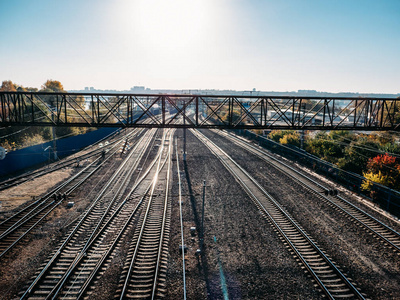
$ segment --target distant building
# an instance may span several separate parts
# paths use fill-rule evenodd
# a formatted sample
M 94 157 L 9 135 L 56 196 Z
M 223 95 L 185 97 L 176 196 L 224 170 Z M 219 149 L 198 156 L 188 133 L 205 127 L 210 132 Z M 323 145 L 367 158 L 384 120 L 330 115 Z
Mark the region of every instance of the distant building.
M 94 87 L 90 87 L 90 91 L 94 91 Z
M 140 92 L 146 91 L 145 90 L 145 86 L 135 86 L 131 88 L 131 91 Z
M 89 91 L 89 87 L 85 87 L 84 89 L 85 91 Z
M 298 90 L 298 94 L 305 95 L 314 95 L 318 92 L 315 90 Z

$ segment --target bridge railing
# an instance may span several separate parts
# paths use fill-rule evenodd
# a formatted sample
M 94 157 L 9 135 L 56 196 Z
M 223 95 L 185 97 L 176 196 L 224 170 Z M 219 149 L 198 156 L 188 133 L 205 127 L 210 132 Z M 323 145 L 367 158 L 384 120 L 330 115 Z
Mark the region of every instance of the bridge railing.
M 249 129 L 279 129 L 332 130 L 400 130 L 400 99 L 380 98 L 287 97 L 251 96 L 148 94 L 100 93 L 55 93 L 33 92 L 0 92 L 0 126 L 20 125 L 37 126 L 128 127 L 167 127 Z

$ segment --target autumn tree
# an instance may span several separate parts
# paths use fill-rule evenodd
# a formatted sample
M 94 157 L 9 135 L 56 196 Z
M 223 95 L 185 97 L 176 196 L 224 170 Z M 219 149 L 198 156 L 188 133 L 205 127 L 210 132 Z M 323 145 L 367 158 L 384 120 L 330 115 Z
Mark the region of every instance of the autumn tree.
M 307 140 L 305 149 L 310 153 L 322 159 L 332 163 L 337 163 L 339 158 L 343 157 L 343 148 L 338 141 L 333 138 L 328 133 L 322 132 L 317 134 L 314 138 L 308 139 Z
M 291 130 L 286 131 L 284 130 L 272 130 L 268 136 L 271 139 L 276 142 L 280 142 L 280 138 L 281 139 L 287 134 L 293 133 L 295 131 Z
M 63 85 L 59 82 L 61 81 L 53 80 L 48 80 L 42 85 L 41 90 L 41 91 L 46 92 L 65 92 L 64 89 Z
M 291 145 L 295 146 L 300 147 L 300 134 L 297 132 L 293 130 L 274 130 L 267 136 L 271 139 L 276 142 L 278 142 L 285 145 Z
M 234 109 L 231 114 L 232 120 L 232 124 L 236 124 L 240 119 L 241 118 L 241 114 L 239 110 L 238 109 Z M 226 111 L 224 111 L 221 117 L 221 118 L 224 122 L 229 123 L 230 119 L 229 121 L 230 114 Z M 242 125 L 242 122 L 241 123 Z
M 366 179 L 362 185 L 363 190 L 371 190 L 372 182 L 375 182 L 389 187 L 395 189 L 400 189 L 400 163 L 397 158 L 386 153 L 383 155 L 379 155 L 368 160 L 367 169 L 363 174 Z
M 3 129 L 2 135 L 5 137 L 0 140 L 0 146 L 4 147 L 9 150 L 13 149 L 17 149 L 45 142 L 52 139 L 52 127 L 48 126 L 33 126 L 29 127 L 17 126 L 12 126 Z M 47 80 L 41 87 L 40 92 L 51 93 L 65 93 L 65 95 L 73 107 L 78 108 L 77 105 L 84 109 L 84 97 L 80 95 L 70 95 L 65 91 L 63 86 L 59 81 L 53 80 Z M 54 128 L 55 134 L 57 138 L 65 137 L 79 134 L 87 132 L 90 129 L 83 127 L 60 127 L 62 126 Z M 34 92 L 38 92 L 38 88 L 26 87 L 14 83 L 9 80 L 1 82 L 0 91 Z M 64 109 L 64 107 L 56 108 L 57 95 L 38 95 L 52 109 Z M 80 122 L 79 117 L 74 116 L 69 118 L 69 122 Z M 31 107 L 28 101 L 24 108 L 29 114 L 31 110 Z M 67 110 L 72 111 L 72 107 L 67 107 Z M 42 105 L 40 102 L 35 105 Z
M 366 167 L 369 159 L 376 156 L 377 151 L 379 154 L 380 148 L 380 143 L 377 141 L 366 136 L 358 136 L 355 140 L 351 141 L 349 145 L 345 147 L 343 153 L 343 157 L 339 159 L 337 165 L 341 168 L 345 170 L 353 172 L 361 175 L 362 173 L 366 171 Z
M 60 82 L 61 81 L 53 80 L 47 80 L 41 87 L 40 93 L 41 92 L 52 93 L 56 93 L 65 92 L 63 86 Z M 44 101 L 52 107 L 55 107 L 56 105 L 57 100 L 57 96 L 49 95 L 45 95 L 41 97 Z
M 385 153 L 400 154 L 400 145 L 396 142 L 397 136 L 395 135 L 391 132 L 379 132 L 381 133 L 371 134 L 368 137 L 372 140 L 379 142 L 380 146 L 380 150 Z
M 16 91 L 16 87 L 14 83 L 10 80 L 5 80 L 4 82 L 3 80 L 1 87 L 0 86 L 0 91 Z
M 286 134 L 281 138 L 280 138 L 279 142 L 282 144 L 287 145 L 292 145 L 298 147 L 300 147 L 300 134 L 297 132 L 294 132 Z

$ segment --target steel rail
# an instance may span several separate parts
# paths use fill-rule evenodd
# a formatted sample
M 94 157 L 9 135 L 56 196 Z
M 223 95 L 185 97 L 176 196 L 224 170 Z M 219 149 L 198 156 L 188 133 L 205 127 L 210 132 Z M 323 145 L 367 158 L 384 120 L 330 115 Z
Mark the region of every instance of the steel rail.
M 92 247 L 97 240 L 105 231 L 112 221 L 116 218 L 118 214 L 123 208 L 127 201 L 129 200 L 133 193 L 138 187 L 150 172 L 153 167 L 156 160 L 154 160 L 143 175 L 132 188 L 129 193 L 125 198 L 118 206 L 118 207 L 112 214 L 107 221 L 90 241 L 89 241 L 78 255 L 79 256 L 70 267 L 70 268 L 60 283 L 60 285 L 55 292 L 49 295 L 53 300 L 57 297 L 60 292 L 62 287 L 74 270 L 78 265 L 86 256 L 89 251 L 90 247 Z M 87 287 L 89 286 L 90 282 L 94 277 L 101 265 L 114 248 L 119 238 L 122 234 L 132 219 L 142 203 L 148 192 L 151 186 L 151 184 L 147 187 L 146 191 L 138 203 L 121 229 L 108 249 L 102 256 L 102 257 L 98 262 L 95 268 L 91 273 L 81 288 L 77 299 L 82 297 Z
M 126 289 L 129 282 L 129 276 L 133 268 L 134 261 L 135 261 L 139 246 L 140 242 L 142 236 L 144 231 L 145 225 L 148 215 L 155 188 L 158 178 L 158 174 L 160 169 L 161 157 L 161 155 L 160 155 L 158 159 L 157 166 L 157 170 L 152 182 L 151 190 L 146 210 L 142 223 L 138 239 L 137 238 L 135 249 L 129 268 L 123 287 L 120 298 L 121 300 L 124 298 Z M 164 149 L 164 143 L 165 135 L 163 135 L 163 141 L 160 148 L 160 153 L 162 153 L 163 147 Z
M 115 248 L 115 247 L 122 235 L 126 230 L 129 224 L 140 207 L 146 197 L 151 186 L 151 184 L 150 184 L 141 199 L 137 204 L 135 208 L 132 212 L 129 218 L 128 218 L 118 234 L 115 238 L 114 241 L 107 251 L 103 254 L 101 258 L 97 263 L 95 267 L 80 289 L 78 296 L 77 294 L 77 299 L 81 299 L 84 295 L 100 269 L 103 265 L 105 261 L 109 256 Z M 126 202 L 127 200 L 123 201 Z
M 147 219 L 149 218 L 149 214 L 154 194 L 154 192 L 158 179 L 158 175 L 159 171 L 157 171 L 155 176 L 153 180 L 149 198 L 144 216 L 137 239 L 135 244 L 135 248 L 131 259 L 126 277 L 124 281 L 123 285 L 119 299 L 125 299 L 125 295 L 130 280 L 130 276 L 133 270 L 134 266 L 138 253 L 140 244 L 143 237 L 146 225 Z M 157 170 L 161 170 L 161 157 L 160 155 L 157 165 Z M 160 148 L 160 153 L 162 153 L 164 146 L 165 136 L 164 134 L 162 144 Z M 166 159 L 170 159 L 171 153 L 168 153 Z M 152 294 L 152 298 L 154 294 L 154 285 L 153 283 Z M 163 214 L 163 222 L 164 220 L 165 214 Z M 171 140 L 172 135 L 171 133 L 170 140 Z M 158 251 L 160 253 L 160 247 Z
M 12 219 L 17 217 L 24 212 L 31 208 L 37 204 L 42 201 L 42 198 L 36 200 L 13 215 L 9 217 L 2 222 L 1 221 L 0 226 L 2 226 L 6 223 L 11 221 Z M 7 230 L 8 230 L 9 227 L 13 226 L 13 224 L 10 224 L 12 225 L 6 228 L 6 230 L 2 232 L 2 234 Z
M 164 209 L 161 228 L 160 239 L 159 243 L 157 260 L 156 264 L 156 268 L 154 276 L 153 284 L 152 293 L 151 299 L 155 299 L 156 295 L 157 287 L 159 272 L 159 267 L 161 259 L 163 245 L 164 239 L 165 224 L 166 222 L 168 205 L 169 187 L 170 180 L 171 162 L 171 158 L 173 151 L 173 136 L 174 130 L 171 134 L 170 132 L 169 140 L 168 159 L 167 174 L 165 192 Z
M 2 226 L 6 223 L 11 221 L 12 219 L 17 217 L 28 210 L 34 206 L 39 202 L 43 200 L 43 198 L 49 197 L 58 192 L 58 188 L 61 186 L 58 186 L 50 192 L 26 206 L 0 223 L 0 226 Z M 62 184 L 61 189 L 63 186 L 66 183 L 65 180 Z M 31 209 L 31 211 L 27 213 L 27 215 L 31 213 L 32 211 Z M 75 176 L 79 173 L 76 174 L 72 176 Z M 25 217 L 24 215 L 23 219 Z
M 183 280 L 183 299 L 186 300 L 186 284 L 185 263 L 185 259 L 184 238 L 184 229 L 183 222 L 182 201 L 182 193 L 181 178 L 179 165 L 179 161 L 178 150 L 177 142 L 175 139 L 176 145 L 175 143 L 176 159 L 177 164 L 178 184 L 178 196 L 180 215 L 180 219 L 181 235 L 182 255 L 182 260 Z
M 33 214 L 28 214 L 26 215 L 1 235 L 0 240 L 2 240 L 17 230 L 25 224 L 34 218 L 38 216 L 43 212 L 46 213 L 41 217 L 32 225 L 26 230 L 13 242 L 3 251 L 0 254 L 0 259 L 7 253 L 20 241 L 26 236 L 39 224 L 56 208 L 63 202 L 63 198 L 61 200 L 57 202 L 54 200 L 49 203 L 44 207 L 38 211 Z M 43 205 L 50 197 L 51 196 L 42 201 Z M 47 212 L 45 210 L 51 208 Z M 89 174 L 90 177 L 93 173 Z M 37 207 L 41 206 L 40 203 Z M 93 170 L 94 172 L 97 168 Z
M 83 173 L 92 165 L 96 162 L 100 162 L 98 157 L 97 159 L 78 173 L 74 175 L 66 181 L 57 186 L 52 190 L 42 197 L 31 204 L 25 207 L 24 208 L 13 215 L 9 217 L 0 223 L 0 226 L 2 226 L 7 222 L 8 222 L 14 218 L 18 217 L 19 215 L 27 210 L 42 200 L 43 198 L 50 197 L 54 194 L 58 192 L 73 180 Z M 137 132 L 133 132 L 123 137 L 120 141 L 113 142 L 109 145 L 116 143 L 115 145 L 111 146 L 110 150 L 116 147 L 117 147 L 118 144 L 124 140 L 129 136 L 136 134 L 136 133 Z M 117 152 L 118 150 L 114 151 L 109 157 L 104 160 L 104 162 L 108 160 L 110 156 L 111 156 Z M 31 209 L 31 211 L 27 213 L 27 215 L 31 213 L 32 211 Z M 98 152 L 98 149 L 94 150 Z M 138 136 L 140 133 L 137 134 Z
M 78 153 L 76 153 L 70 157 L 65 158 L 59 162 L 49 170 L 45 170 L 41 169 L 26 173 L 0 182 L 0 191 L 7 189 L 13 186 L 18 185 L 26 181 L 31 180 L 37 177 L 42 176 L 60 169 L 64 167 L 68 166 L 78 161 L 86 159 L 95 155 L 102 151 L 102 149 L 93 149 L 88 152 L 81 155 L 73 156 Z M 120 144 L 119 143 L 135 134 L 139 135 L 146 129 L 142 128 L 134 128 L 134 130 L 118 138 L 119 132 L 118 134 L 117 130 L 124 129 L 124 127 L 116 128 L 116 131 L 113 132 L 104 137 L 97 141 L 93 144 L 83 148 L 79 152 L 85 151 L 90 148 L 99 143 L 107 139 L 111 139 L 117 137 L 116 141 L 111 141 L 108 145 L 112 145 L 116 143 Z M 145 124 L 149 122 L 147 119 L 143 123 Z
M 51 203 L 46 204 L 49 199 L 58 192 L 72 182 L 81 175 L 85 173 L 88 169 L 94 166 L 96 167 L 81 180 L 73 186 L 66 191 L 66 195 L 68 195 L 82 184 L 86 180 L 92 176 L 100 167 L 118 151 L 118 148 L 114 152 L 105 159 L 99 165 L 95 166 L 95 164 L 101 159 L 100 157 L 87 166 L 82 170 L 56 188 L 45 196 L 43 201 L 42 201 L 35 207 L 34 207 L 21 218 L 0 235 L 0 240 L 2 240 L 20 228 L 25 224 L 36 217 L 45 212 L 45 214 L 36 222 L 25 231 L 13 242 L 3 251 L 0 254 L 0 259 L 7 253 L 20 241 L 29 233 L 51 213 L 54 209 L 60 205 L 63 201 L 62 199 L 56 203 L 55 200 L 50 202 Z M 39 211 L 34 212 L 34 210 L 45 204 Z M 16 216 L 15 215 L 6 220 L 7 221 Z M 111 148 L 112 149 L 118 145 L 118 143 Z M 47 212 L 45 210 L 50 208 Z M 41 199 L 37 200 L 40 201 Z
M 239 182 L 251 198 L 274 225 L 297 256 L 313 277 L 329 299 L 335 299 L 335 297 L 354 297 L 357 299 L 366 299 L 358 290 L 323 252 L 310 238 L 309 236 L 297 223 L 271 195 L 249 174 L 227 154 L 208 138 L 198 131 L 192 130 L 192 131 L 205 146 L 214 154 Z M 284 229 L 279 225 L 277 220 L 253 192 L 248 185 L 248 181 L 252 182 L 269 201 L 275 208 L 287 221 L 280 220 L 279 222 L 289 222 L 292 227 L 301 235 L 314 250 L 336 274 L 348 288 L 352 295 L 334 295 L 335 290 L 330 290 L 304 256 L 286 233 Z M 231 164 L 246 176 L 246 180 L 233 169 Z
M 45 175 L 63 168 L 73 164 L 79 161 L 89 158 L 98 154 L 103 150 L 101 149 L 93 149 L 86 153 L 82 154 L 76 153 L 78 156 L 73 155 L 65 158 L 60 161 L 49 169 L 41 169 L 26 173 L 23 174 L 16 177 L 11 178 L 4 181 L 0 182 L 0 191 L 7 189 L 38 177 Z M 112 135 L 117 135 L 117 133 L 113 133 L 108 135 L 95 143 L 97 144 L 105 140 L 105 139 L 112 138 Z M 136 133 L 136 129 L 125 136 L 119 139 L 122 140 L 135 133 Z M 86 147 L 80 150 L 79 152 L 86 151 L 88 148 L 93 147 L 94 144 Z M 109 145 L 112 145 L 120 141 L 118 139 L 114 141 L 111 141 Z
M 52 208 L 46 213 L 36 222 L 28 229 L 3 251 L 0 254 L 0 258 L 1 258 L 5 255 L 19 242 L 29 233 L 41 222 L 60 204 L 61 204 L 62 200 L 61 200 Z
M 142 176 L 143 177 L 139 178 L 131 189 L 129 193 L 125 198 L 119 205 L 109 218 L 106 223 L 103 224 L 101 228 L 92 239 L 88 240 L 84 247 L 78 255 L 78 256 L 63 277 L 58 283 L 58 287 L 56 286 L 47 298 L 55 299 L 70 276 L 75 268 L 76 268 L 82 259 L 84 259 L 89 251 L 89 248 L 93 246 L 94 242 L 99 238 L 109 225 L 113 219 L 117 216 L 118 213 L 123 207 L 129 199 L 133 192 L 137 189 L 140 184 L 146 177 L 150 172 L 158 158 L 155 158 Z M 140 205 L 137 205 L 133 212 L 136 212 Z M 84 294 L 84 289 L 81 288 L 80 294 Z M 145 196 L 143 196 L 139 204 L 141 204 Z M 117 240 L 115 240 L 115 244 L 113 244 L 109 247 L 114 247 Z M 145 193 L 151 188 L 151 183 Z M 129 219 L 134 218 L 132 213 Z M 108 249 L 107 253 L 110 253 L 111 248 Z M 84 288 L 86 289 L 89 283 L 85 283 L 86 287 Z M 122 234 L 121 230 L 118 236 Z M 94 276 L 93 272 L 91 276 Z M 103 262 L 105 259 L 102 258 Z
M 76 266 L 80 260 L 85 255 L 86 251 L 92 243 L 100 234 L 108 223 L 113 217 L 116 214 L 112 213 L 107 222 L 104 225 L 103 222 L 106 218 L 108 214 L 111 210 L 114 203 L 117 199 L 119 195 L 119 192 L 123 189 L 124 185 L 131 177 L 129 173 L 133 173 L 136 168 L 131 168 L 127 176 L 124 176 L 122 183 L 119 184 L 117 189 L 114 193 L 114 195 L 106 209 L 103 213 L 102 216 L 93 230 L 91 234 L 83 247 L 75 258 L 73 262 L 68 269 L 57 283 L 46 299 L 50 298 L 55 299 L 55 298 Z M 125 159 L 124 163 L 127 163 L 130 159 L 136 148 L 134 148 L 131 152 L 129 156 Z M 147 149 L 147 146 L 150 140 L 149 138 L 146 146 L 142 149 Z M 109 181 L 109 187 L 114 180 Z M 117 178 L 114 175 L 113 178 Z M 137 164 L 139 160 L 138 158 Z M 123 206 L 119 206 L 120 208 Z
M 2 191 L 21 184 L 27 181 L 29 181 L 41 176 L 51 173 L 71 165 L 81 160 L 89 158 L 99 154 L 99 150 L 97 149 L 89 153 L 81 156 L 79 157 L 70 158 L 69 161 L 63 162 L 58 164 L 50 169 L 42 169 L 35 171 L 31 173 L 20 175 L 20 176 L 9 179 L 0 183 L 0 191 Z
M 42 205 L 46 204 L 47 201 L 52 197 L 58 193 L 59 191 L 70 183 L 77 178 L 96 163 L 97 163 L 97 160 L 96 160 L 76 174 L 72 177 L 65 181 L 60 185 L 40 199 L 38 201 L 42 200 L 41 203 L 26 214 L 20 219 L 9 227 L 5 231 L 0 234 L 0 240 L 1 240 L 10 233 L 15 230 L 20 226 L 17 225 L 22 225 L 28 221 L 32 218 L 39 214 L 44 210 L 51 204 L 55 202 L 53 201 L 34 214 L 33 213 L 35 209 L 40 207 Z M 95 167 L 97 168 L 92 171 L 96 171 L 99 168 Z M 15 217 L 14 215 L 10 218 Z M 90 175 L 94 173 L 90 172 L 92 173 Z
M 83 215 L 79 221 L 74 227 L 70 233 L 52 257 L 32 283 L 25 292 L 20 299 L 23 299 L 28 296 L 39 281 L 49 269 L 55 260 L 59 257 L 63 250 L 67 245 L 67 244 L 78 231 L 78 230 L 84 222 L 89 216 L 91 214 L 95 207 L 101 200 L 104 195 L 107 191 L 109 187 L 120 173 L 123 169 L 129 160 L 129 156 L 128 156 L 109 180 L 103 187 L 93 202 Z M 146 136 L 144 134 L 136 145 L 132 150 L 131 153 L 134 153 L 134 151 L 139 144 L 145 140 Z M 149 144 L 150 139 L 148 136 L 146 144 Z M 149 134 L 150 138 L 154 134 Z
M 276 159 L 276 158 L 262 150 L 252 145 L 247 144 L 240 139 L 232 135 L 227 134 L 228 139 L 235 140 L 236 144 L 256 155 L 282 172 L 293 179 L 319 197 L 323 199 L 328 203 L 332 205 L 351 219 L 362 225 L 363 228 L 372 233 L 381 240 L 388 244 L 397 251 L 400 252 L 400 233 L 355 205 L 350 202 L 339 195 L 330 198 L 324 195 L 319 191 L 299 178 L 300 177 L 306 180 L 324 191 L 328 191 L 329 189 L 308 176 L 288 165 Z M 342 201 L 342 205 L 347 206 L 347 208 L 340 205 L 337 201 L 338 200 Z M 347 211 L 350 209 L 354 210 L 353 213 Z M 381 227 L 377 229 L 372 228 L 375 226 Z M 373 222 L 373 224 L 366 224 L 369 222 Z M 293 175 L 291 172 L 295 173 L 297 175 Z M 267 156 L 270 160 L 267 160 Z M 363 222 L 362 218 L 365 218 Z M 382 232 L 378 232 L 379 229 Z M 393 235 L 391 237 L 387 235 Z M 271 162 L 272 159 L 274 163 Z

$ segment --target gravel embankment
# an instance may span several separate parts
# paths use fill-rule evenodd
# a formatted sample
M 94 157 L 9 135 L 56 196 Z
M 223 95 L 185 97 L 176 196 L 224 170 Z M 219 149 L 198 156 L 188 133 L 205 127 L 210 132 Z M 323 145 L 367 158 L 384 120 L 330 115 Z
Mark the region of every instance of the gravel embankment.
M 389 299 L 400 298 L 400 279 L 399 275 L 400 267 L 399 255 L 388 248 L 375 238 L 331 207 L 286 176 L 257 157 L 238 147 L 233 147 L 231 142 L 219 136 L 209 132 L 205 133 L 209 136 L 223 149 L 252 175 L 273 197 L 279 201 L 337 264 L 358 286 L 369 297 L 376 299 Z M 376 216 L 384 222 L 388 222 L 386 217 L 379 214 L 376 210 L 363 206 L 363 209 Z M 398 231 L 400 227 L 392 220 L 389 225 Z M 346 197 L 346 193 L 340 193 L 345 198 L 352 198 L 350 194 Z M 355 205 L 361 205 L 357 201 Z

